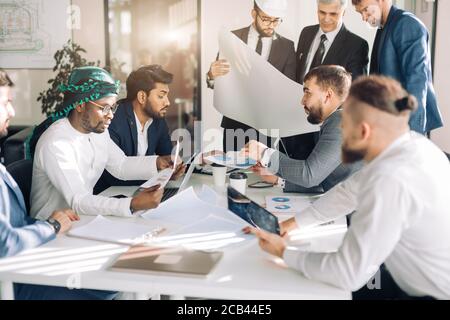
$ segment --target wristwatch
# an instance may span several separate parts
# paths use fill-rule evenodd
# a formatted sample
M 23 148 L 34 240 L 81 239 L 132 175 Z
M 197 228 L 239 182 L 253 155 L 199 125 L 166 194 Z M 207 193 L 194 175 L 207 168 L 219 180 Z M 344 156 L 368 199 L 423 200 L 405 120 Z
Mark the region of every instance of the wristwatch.
M 210 76 L 209 75 L 209 71 L 206 75 L 207 87 L 211 89 L 214 89 L 214 85 L 215 81 L 213 78 L 212 80 Z
M 55 232 L 55 234 L 58 234 L 61 228 L 61 226 L 60 222 L 52 218 L 50 218 L 46 221 L 54 228 Z

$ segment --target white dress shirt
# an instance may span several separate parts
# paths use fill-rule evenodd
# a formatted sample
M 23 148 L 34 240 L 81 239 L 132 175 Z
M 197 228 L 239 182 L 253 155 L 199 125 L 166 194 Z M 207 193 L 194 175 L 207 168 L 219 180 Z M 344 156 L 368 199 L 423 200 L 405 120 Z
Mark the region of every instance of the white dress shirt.
M 335 30 L 327 33 L 324 33 L 320 27 L 315 37 L 309 52 L 308 55 L 306 66 L 307 64 L 307 66 L 305 74 L 307 74 L 310 70 L 313 58 L 320 44 L 320 40 L 322 35 L 325 34 L 327 38 L 328 39 L 324 42 L 325 50 L 322 61 L 322 63 L 325 58 L 335 39 L 342 27 L 342 21 Z
M 142 180 L 149 179 L 157 173 L 156 157 L 126 157 L 122 150 L 110 139 L 108 130 L 101 134 L 94 133 L 84 134 L 73 128 L 68 119 L 64 118 L 51 125 L 40 138 L 37 145 L 34 158 L 31 197 L 31 215 L 39 219 L 46 220 L 56 209 L 72 208 L 77 214 L 94 215 L 112 215 L 128 217 L 132 215 L 130 208 L 131 198 L 119 199 L 93 195 L 93 189 L 105 168 L 114 176 L 122 180 Z
M 268 61 L 272 47 L 273 37 L 262 37 L 262 46 L 261 57 L 267 61 Z M 256 51 L 257 45 L 259 38 L 259 34 L 258 32 L 252 24 L 250 27 L 247 44 L 250 48 Z
M 137 156 L 146 156 L 146 154 L 148 147 L 148 130 L 154 120 L 151 117 L 145 124 L 143 128 L 138 118 L 136 114 L 137 113 L 134 113 L 136 122 L 137 132 L 137 144 L 138 148 L 137 152 Z
M 328 221 L 355 211 L 351 220 L 351 225 L 337 253 L 307 253 L 290 247 L 285 251 L 284 258 L 288 265 L 300 271 L 308 278 L 325 282 L 348 290 L 357 291 L 374 276 L 380 265 L 384 263 L 398 286 L 410 296 L 430 296 L 440 299 L 450 299 L 450 164 L 444 154 L 431 142 L 422 136 L 414 133 L 407 133 L 398 139 L 360 171 L 325 194 L 308 208 L 296 216 L 298 226 L 305 227 Z
M 267 168 L 269 166 L 270 162 L 272 156 L 277 150 L 270 148 L 268 148 L 262 157 L 260 163 L 264 168 Z M 280 177 L 278 177 L 278 179 L 275 185 L 274 186 L 280 189 L 284 189 L 286 184 L 286 180 Z

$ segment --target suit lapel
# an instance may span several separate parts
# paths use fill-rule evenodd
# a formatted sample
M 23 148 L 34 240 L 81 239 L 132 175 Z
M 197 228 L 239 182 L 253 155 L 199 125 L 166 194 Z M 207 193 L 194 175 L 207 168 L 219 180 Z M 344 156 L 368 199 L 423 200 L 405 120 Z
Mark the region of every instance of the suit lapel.
M 319 30 L 319 25 L 316 25 L 311 31 L 311 32 L 305 35 L 305 38 L 299 46 L 297 54 L 299 75 L 298 73 L 299 79 L 303 80 L 306 70 L 306 64 L 308 60 L 308 55 L 311 47 L 316 35 Z
M 234 31 L 233 32 L 240 40 L 247 44 L 248 42 L 248 38 L 250 30 L 250 25 L 249 27 Z
M 148 129 L 147 134 L 148 147 L 146 151 L 146 155 L 149 156 L 155 155 L 156 147 L 154 144 L 159 140 L 158 137 L 157 128 L 155 119 L 153 119 L 152 123 Z
M 277 35 L 276 39 L 272 41 L 272 43 L 271 50 L 269 55 L 268 62 L 273 66 L 282 72 L 281 67 L 283 66 L 279 63 L 283 56 L 283 49 L 281 44 L 280 37 Z
M 133 146 L 133 152 L 132 154 L 136 155 L 137 153 L 137 129 L 136 118 L 134 113 L 132 104 L 128 101 L 125 106 L 126 115 L 127 121 L 132 138 Z
M 393 21 L 396 20 L 396 15 L 401 14 L 401 10 L 400 10 L 394 6 L 393 5 L 388 16 L 387 23 L 384 27 L 381 36 L 377 54 L 378 58 L 378 73 L 380 73 L 380 66 L 382 61 L 381 56 L 382 51 L 384 47 L 385 42 L 387 35 L 392 33 L 391 29 L 394 25 Z
M 343 46 L 342 44 L 346 42 L 345 41 L 347 34 L 347 30 L 344 24 L 343 24 L 340 30 L 336 36 L 330 48 L 327 53 L 326 57 L 323 61 L 323 65 L 332 64 L 333 64 L 331 60 L 336 57 L 338 53 L 342 50 Z

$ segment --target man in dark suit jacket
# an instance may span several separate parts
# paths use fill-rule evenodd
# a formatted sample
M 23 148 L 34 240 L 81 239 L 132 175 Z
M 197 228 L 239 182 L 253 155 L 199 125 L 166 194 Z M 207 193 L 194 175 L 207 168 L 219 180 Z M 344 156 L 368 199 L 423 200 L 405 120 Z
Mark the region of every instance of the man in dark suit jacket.
M 368 74 L 369 52 L 369 47 L 367 41 L 349 31 L 345 26 L 343 22 L 343 18 L 347 4 L 347 0 L 318 0 L 318 14 L 319 24 L 306 27 L 302 30 L 299 40 L 297 50 L 297 81 L 303 84 L 303 78 L 310 70 L 319 65 L 339 65 L 343 67 L 352 74 L 353 80 L 360 76 Z M 324 34 L 326 36 L 322 46 L 322 38 Z
M 252 12 L 253 22 L 251 26 L 233 31 L 235 35 L 257 52 L 278 70 L 291 79 L 295 81 L 295 73 L 296 67 L 294 42 L 281 36 L 275 32 L 275 28 L 280 24 L 287 8 L 287 2 L 284 0 L 256 0 Z M 245 132 L 252 128 L 234 119 L 223 117 L 221 125 L 224 130 L 223 151 L 235 150 L 239 150 L 249 141 L 249 137 L 246 136 L 244 145 L 238 145 L 238 140 L 235 135 L 235 130 L 241 129 Z M 229 65 L 227 61 L 219 59 L 219 54 L 217 60 L 213 62 L 207 76 L 208 87 L 214 89 L 214 81 L 217 77 L 225 75 L 229 72 Z M 254 128 L 251 132 L 253 135 L 252 139 L 264 139 Z
M 367 74 L 369 59 L 368 55 L 369 51 L 368 43 L 363 39 L 348 30 L 343 23 L 343 18 L 347 4 L 347 0 L 318 0 L 318 16 L 319 24 L 305 27 L 302 31 L 299 40 L 296 53 L 297 57 L 297 69 L 296 76 L 297 82 L 302 83 L 306 74 L 315 67 L 322 65 L 338 65 L 343 67 L 352 74 L 353 79 Z M 310 133 L 285 139 L 285 144 L 290 157 L 303 160 L 308 157 L 314 146 L 314 141 L 316 133 Z
M 172 145 L 167 124 L 164 117 L 170 104 L 168 98 L 169 89 L 168 86 L 172 81 L 173 75 L 165 71 L 159 65 L 152 65 L 142 67 L 131 73 L 127 80 L 127 98 L 118 102 L 118 108 L 109 127 L 109 131 L 111 138 L 124 152 L 128 156 L 155 156 L 155 164 L 159 170 L 163 169 L 171 165 L 171 157 Z M 122 181 L 115 178 L 105 170 L 95 188 L 95 193 L 98 193 L 111 186 L 124 185 L 139 185 L 145 181 Z M 177 178 L 180 174 L 179 170 L 173 178 Z
M 414 15 L 399 9 L 392 5 L 392 0 L 353 0 L 356 10 L 362 15 L 362 19 L 378 29 L 372 53 L 370 73 L 386 75 L 399 81 L 408 92 L 415 96 L 418 101 L 418 110 L 411 115 L 409 123 L 411 129 L 422 134 L 443 126 L 442 118 L 438 107 L 433 84 L 431 68 L 431 57 L 429 49 L 429 34 L 423 23 Z

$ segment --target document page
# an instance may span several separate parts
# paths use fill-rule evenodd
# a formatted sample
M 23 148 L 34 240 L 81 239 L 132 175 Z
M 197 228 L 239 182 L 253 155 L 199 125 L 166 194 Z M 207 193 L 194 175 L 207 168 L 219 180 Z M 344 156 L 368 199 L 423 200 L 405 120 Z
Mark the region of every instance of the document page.
M 241 122 L 261 131 L 265 135 L 273 137 L 284 137 L 311 132 L 319 131 L 319 127 L 311 124 L 307 121 L 307 117 L 301 104 L 301 100 L 303 96 L 303 87 L 283 74 L 269 63 L 232 33 L 222 28 L 219 37 L 219 45 L 220 57 L 229 61 L 232 70 L 226 75 L 215 79 L 214 100 L 214 106 L 222 115 Z M 260 129 L 268 130 L 266 133 Z

